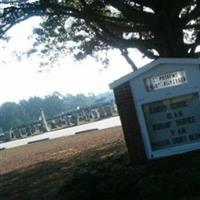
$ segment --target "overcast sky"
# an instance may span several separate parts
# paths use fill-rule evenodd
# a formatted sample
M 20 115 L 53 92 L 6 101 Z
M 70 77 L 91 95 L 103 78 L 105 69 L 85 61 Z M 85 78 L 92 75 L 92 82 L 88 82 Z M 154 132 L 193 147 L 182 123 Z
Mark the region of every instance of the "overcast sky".
M 1 93 L 0 98 L 0 104 L 7 101 L 13 101 L 17 102 L 22 99 L 27 99 L 31 96 L 38 96 L 42 97 L 57 91 L 64 95 L 68 93 L 74 94 L 81 93 L 87 94 L 91 92 L 95 94 L 110 90 L 108 84 L 126 74 L 132 71 L 131 68 L 117 50 L 109 52 L 110 64 L 105 70 L 101 63 L 97 63 L 94 59 L 89 58 L 81 62 L 74 62 L 71 56 L 67 56 L 59 61 L 60 65 L 56 64 L 52 69 L 44 68 L 43 72 L 40 72 L 39 64 L 41 58 L 37 57 L 24 59 L 21 61 L 17 61 L 13 52 L 30 48 L 33 41 L 27 39 L 32 33 L 33 26 L 37 25 L 39 21 L 39 18 L 33 18 L 16 26 L 9 31 L 9 35 L 12 37 L 9 43 L 0 42 L 0 89 Z M 141 54 L 135 51 L 132 51 L 135 63 L 140 67 L 150 61 L 143 59 Z

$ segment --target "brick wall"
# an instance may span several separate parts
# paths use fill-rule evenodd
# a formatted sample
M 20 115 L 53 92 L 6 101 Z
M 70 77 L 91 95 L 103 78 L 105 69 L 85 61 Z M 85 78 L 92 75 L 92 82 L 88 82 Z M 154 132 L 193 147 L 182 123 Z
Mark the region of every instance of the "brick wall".
M 124 136 L 127 146 L 130 158 L 133 163 L 139 163 L 143 162 L 147 160 L 144 148 L 143 140 L 142 138 L 140 129 L 137 117 L 134 103 L 130 85 L 129 82 L 127 82 L 115 88 L 114 87 L 114 92 L 115 98 L 123 128 Z

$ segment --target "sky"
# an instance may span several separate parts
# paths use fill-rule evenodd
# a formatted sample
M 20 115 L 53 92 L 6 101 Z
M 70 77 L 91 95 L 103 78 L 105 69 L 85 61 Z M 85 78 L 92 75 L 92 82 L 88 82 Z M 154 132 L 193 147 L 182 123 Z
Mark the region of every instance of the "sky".
M 42 71 L 38 64 L 42 61 L 40 57 L 24 58 L 20 61 L 16 59 L 14 52 L 23 51 L 30 48 L 32 44 L 32 40 L 30 38 L 33 28 L 39 24 L 40 18 L 35 17 L 17 25 L 8 32 L 8 33 L 11 38 L 9 42 L 0 42 L 0 89 L 1 93 L 0 98 L 0 104 L 8 101 L 17 102 L 23 99 L 27 99 L 32 96 L 36 96 L 43 97 L 51 94 L 56 91 L 64 95 L 69 93 L 74 95 L 82 93 L 87 94 L 91 93 L 98 94 L 109 90 L 109 84 L 120 77 L 129 73 L 132 71 L 130 66 L 121 55 L 118 50 L 113 50 L 108 52 L 110 63 L 108 67 L 104 68 L 101 63 L 96 62 L 93 58 L 88 58 L 80 62 L 75 62 L 71 56 L 67 55 L 59 60 L 52 68 L 44 67 Z M 144 59 L 138 51 L 131 51 L 131 55 L 136 65 L 140 67 L 151 61 Z

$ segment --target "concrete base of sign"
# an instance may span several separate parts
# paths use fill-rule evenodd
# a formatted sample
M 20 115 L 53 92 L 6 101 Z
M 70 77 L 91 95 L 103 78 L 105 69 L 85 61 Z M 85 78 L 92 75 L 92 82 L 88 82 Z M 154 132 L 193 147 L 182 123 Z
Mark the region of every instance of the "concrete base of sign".
M 141 135 L 141 131 L 139 125 L 138 119 L 136 113 L 135 107 L 133 103 L 133 98 L 131 90 L 130 84 L 131 83 L 127 82 L 118 87 L 114 88 L 114 92 L 115 98 L 117 104 L 118 110 L 122 124 L 124 135 L 128 150 L 130 158 L 133 163 L 139 163 L 144 162 L 147 160 L 144 147 L 143 140 Z

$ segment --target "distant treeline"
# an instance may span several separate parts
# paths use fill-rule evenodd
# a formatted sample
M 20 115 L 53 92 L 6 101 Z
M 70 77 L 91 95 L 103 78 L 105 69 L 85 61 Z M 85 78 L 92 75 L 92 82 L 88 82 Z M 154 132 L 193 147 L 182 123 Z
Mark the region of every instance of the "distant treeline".
M 113 95 L 110 91 L 99 95 L 90 94 L 90 95 L 79 94 L 75 95 L 68 94 L 64 96 L 57 92 L 56 92 L 51 95 L 47 96 L 43 98 L 37 97 L 32 97 L 27 100 L 22 100 L 18 103 L 10 102 L 3 103 L 0 107 L 0 127 L 5 131 L 10 129 L 10 128 L 37 121 L 40 115 L 40 108 L 45 112 L 46 118 L 52 118 L 59 114 L 63 112 L 70 112 L 74 110 L 92 106 L 96 104 L 102 104 L 109 101 L 113 101 Z

